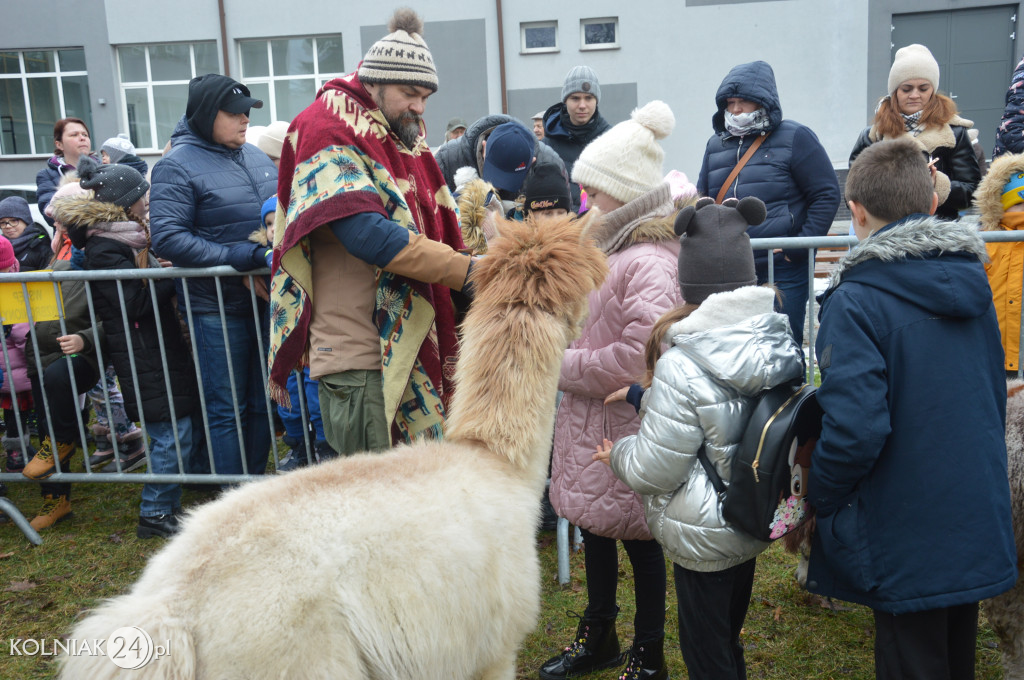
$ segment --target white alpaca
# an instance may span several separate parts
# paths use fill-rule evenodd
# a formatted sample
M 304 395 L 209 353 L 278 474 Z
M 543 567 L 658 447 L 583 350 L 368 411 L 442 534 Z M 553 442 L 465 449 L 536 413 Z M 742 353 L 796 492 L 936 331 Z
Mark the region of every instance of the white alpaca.
M 540 229 L 509 222 L 472 273 L 477 293 L 464 324 L 456 391 L 444 441 L 401 446 L 383 454 L 364 454 L 242 486 L 189 515 L 180 534 L 153 558 L 130 593 L 102 604 L 73 629 L 72 640 L 106 639 L 117 628 L 137 625 L 170 653 L 131 673 L 137 678 L 276 679 L 378 678 L 414 680 L 468 678 L 512 680 L 518 647 L 537 621 L 540 587 L 535 532 L 546 473 L 559 368 L 564 347 L 576 336 L 589 293 L 605 276 L 604 256 L 582 237 L 583 225 L 568 221 Z M 103 656 L 63 657 L 61 679 L 119 678 L 120 669 Z

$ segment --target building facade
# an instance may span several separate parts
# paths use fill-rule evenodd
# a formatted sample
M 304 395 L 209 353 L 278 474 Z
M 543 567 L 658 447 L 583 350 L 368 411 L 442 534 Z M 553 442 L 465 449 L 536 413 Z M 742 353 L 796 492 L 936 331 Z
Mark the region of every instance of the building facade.
M 595 0 L 586 3 L 539 0 L 423 0 L 419 2 L 308 0 L 298 9 L 270 0 L 182 0 L 172 3 L 102 0 L 73 4 L 63 0 L 0 0 L 0 184 L 30 183 L 52 152 L 53 121 L 68 115 L 85 119 L 92 130 L 94 149 L 119 132 L 127 132 L 144 160 L 155 161 L 184 110 L 189 78 L 215 70 L 243 81 L 267 106 L 253 112 L 251 125 L 290 119 L 309 103 L 322 81 L 355 69 L 368 46 L 386 32 L 386 22 L 395 6 L 412 5 L 425 21 L 424 35 L 438 66 L 440 88 L 426 106 L 428 140 L 434 147 L 443 140 L 445 122 L 456 115 L 470 122 L 486 114 L 504 111 L 523 120 L 559 100 L 564 74 L 581 62 L 595 68 L 601 83 L 600 113 L 612 123 L 625 119 L 633 108 L 656 98 L 668 103 L 678 120 L 674 133 L 663 142 L 667 165 L 696 178 L 715 107 L 714 96 L 722 77 L 736 64 L 762 58 L 774 67 L 784 114 L 816 131 L 837 168 L 845 168 L 850 149 L 884 91 L 894 50 L 913 41 L 928 45 L 941 65 L 940 89 L 954 96 L 964 116 L 976 121 L 982 146 L 990 152 L 1007 84 L 1024 47 L 1018 46 L 1020 4 L 985 0 L 639 0 L 629 3 Z

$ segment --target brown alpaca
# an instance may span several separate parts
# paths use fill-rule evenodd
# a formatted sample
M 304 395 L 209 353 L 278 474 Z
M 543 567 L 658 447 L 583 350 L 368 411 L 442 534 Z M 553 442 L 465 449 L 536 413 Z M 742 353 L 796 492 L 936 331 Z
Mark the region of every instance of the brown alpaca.
M 381 454 L 362 454 L 240 487 L 189 514 L 182 533 L 153 557 L 132 592 L 103 604 L 75 627 L 70 637 L 77 640 L 107 639 L 115 629 L 136 625 L 170 652 L 134 672 L 138 678 L 381 678 L 415 680 L 463 678 L 513 680 L 518 646 L 535 625 L 540 605 L 540 577 L 535 534 L 547 468 L 559 368 L 564 349 L 577 334 L 589 293 L 605 278 L 605 258 L 583 235 L 584 224 L 568 221 L 536 229 L 521 223 L 508 223 L 472 272 L 476 295 L 464 323 L 457 383 L 445 440 L 402 446 Z M 119 668 L 102 656 L 62 657 L 62 679 L 118 678 Z
M 1000 641 L 1005 680 L 1024 680 L 1024 578 L 1019 574 L 1014 588 L 996 597 L 982 602 L 982 607 L 990 624 Z M 1006 439 L 1013 525 L 1016 542 L 1019 572 L 1024 571 L 1024 382 L 1015 379 L 1009 381 L 1006 411 Z M 815 525 L 813 518 L 796 530 L 786 535 L 782 539 L 785 550 L 801 556 L 794 576 L 802 586 L 806 585 L 807 570 L 811 541 Z
M 1024 578 L 1019 574 L 1015 587 L 1007 592 L 983 602 L 982 606 L 988 620 L 999 639 L 1004 669 L 1004 680 L 1024 680 Z M 1015 379 L 1008 382 L 1006 443 L 1008 456 L 1008 474 L 1011 490 L 1011 505 L 1018 560 L 1018 571 L 1024 570 L 1024 382 Z

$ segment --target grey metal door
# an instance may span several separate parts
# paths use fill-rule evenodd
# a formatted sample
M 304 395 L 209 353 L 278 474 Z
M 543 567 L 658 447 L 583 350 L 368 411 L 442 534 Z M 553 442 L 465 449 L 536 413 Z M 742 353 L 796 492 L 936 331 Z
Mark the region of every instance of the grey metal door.
M 939 89 L 954 99 L 962 117 L 972 120 L 979 131 L 979 141 L 990 158 L 997 127 L 1000 121 L 1006 91 L 1016 62 L 1014 56 L 1016 13 L 1017 5 L 947 11 L 893 15 L 890 63 L 900 47 L 914 43 L 926 45 L 939 63 L 940 71 Z

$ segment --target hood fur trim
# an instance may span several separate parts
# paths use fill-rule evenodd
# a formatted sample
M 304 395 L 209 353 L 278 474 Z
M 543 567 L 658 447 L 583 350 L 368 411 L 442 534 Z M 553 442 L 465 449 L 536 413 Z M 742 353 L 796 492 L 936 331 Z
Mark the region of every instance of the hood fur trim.
M 657 242 L 675 239 L 674 220 L 676 209 L 671 197 L 671 191 L 668 183 L 664 182 L 654 189 L 626 204 L 605 214 L 594 224 L 589 232 L 604 253 L 611 254 L 638 242 Z
M 1004 213 L 1002 206 L 1002 189 L 1009 180 L 1011 175 L 1024 172 L 1024 154 L 1003 154 L 992 161 L 986 174 L 978 186 L 974 194 L 974 204 L 980 212 L 981 230 L 988 231 L 998 230 L 1000 221 Z
M 669 337 L 684 334 L 692 334 L 738 323 L 754 316 L 773 312 L 776 293 L 772 288 L 765 286 L 746 286 L 731 291 L 716 293 L 709 296 L 687 317 L 672 325 L 667 333 Z
M 481 255 L 487 253 L 487 237 L 483 229 L 483 225 L 488 213 L 488 206 L 487 197 L 490 192 L 497 193 L 491 184 L 477 178 L 470 181 L 462 187 L 458 202 L 461 229 L 465 246 L 475 254 Z
M 92 197 L 91 193 L 76 195 L 58 199 L 53 202 L 54 219 L 64 224 L 67 228 L 80 227 L 90 227 L 98 224 L 120 222 L 132 222 L 136 221 L 128 216 L 127 211 L 116 204 L 101 202 Z
M 921 257 L 932 253 L 967 252 L 978 256 L 981 261 L 988 262 L 988 257 L 984 242 L 973 228 L 962 223 L 944 221 L 934 217 L 924 217 L 904 221 L 887 230 L 878 232 L 854 246 L 846 257 L 839 262 L 830 279 L 829 289 L 836 287 L 845 273 L 862 262 L 874 259 L 889 262 L 910 257 Z
M 956 138 L 951 126 L 959 126 L 969 129 L 973 127 L 973 121 L 954 115 L 946 124 L 939 126 L 928 126 L 916 137 L 912 137 L 909 133 L 905 133 L 899 137 L 908 137 L 912 139 L 929 153 L 940 147 L 956 147 Z M 876 128 L 872 126 L 869 133 L 869 137 L 873 143 L 880 140 Z

